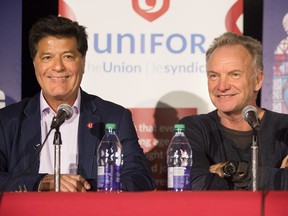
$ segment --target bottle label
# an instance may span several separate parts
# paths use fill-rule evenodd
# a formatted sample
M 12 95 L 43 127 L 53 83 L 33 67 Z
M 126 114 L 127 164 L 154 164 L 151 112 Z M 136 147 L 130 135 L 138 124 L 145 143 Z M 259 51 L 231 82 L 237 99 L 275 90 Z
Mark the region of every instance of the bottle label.
M 116 190 L 120 190 L 120 166 L 114 165 L 107 165 L 105 166 L 98 166 L 98 170 L 97 185 L 98 190 L 104 190 L 109 191 Z
M 190 179 L 191 167 L 189 166 L 185 166 L 187 167 L 168 167 L 168 190 L 173 190 L 180 191 L 187 190 L 191 190 L 191 177 Z

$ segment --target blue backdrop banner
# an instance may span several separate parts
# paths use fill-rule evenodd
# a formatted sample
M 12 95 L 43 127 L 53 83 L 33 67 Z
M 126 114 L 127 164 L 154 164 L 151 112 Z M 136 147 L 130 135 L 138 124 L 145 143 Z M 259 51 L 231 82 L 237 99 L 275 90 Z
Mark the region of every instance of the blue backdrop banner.
M 0 13 L 1 21 L 0 30 L 1 34 L 0 47 L 1 47 L 0 52 L 0 108 L 4 106 L 15 102 L 21 100 L 21 52 L 22 12 L 22 0 L 11 0 L 7 1 L 1 1 Z

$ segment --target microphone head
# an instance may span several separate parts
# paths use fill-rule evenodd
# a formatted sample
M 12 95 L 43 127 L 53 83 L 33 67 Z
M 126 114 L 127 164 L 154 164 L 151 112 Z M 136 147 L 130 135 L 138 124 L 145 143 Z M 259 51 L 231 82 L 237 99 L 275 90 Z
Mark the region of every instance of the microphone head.
M 67 104 L 60 104 L 57 109 L 57 111 L 58 113 L 60 109 L 61 110 L 65 112 L 66 112 L 67 116 L 66 115 L 66 120 L 67 120 L 71 118 L 73 114 L 73 110 L 71 106 Z
M 248 117 L 247 113 L 248 115 L 248 112 L 253 111 L 251 112 L 255 112 L 255 113 L 258 118 L 258 112 L 257 108 L 251 105 L 249 105 L 245 107 L 242 111 L 242 116 L 244 120 L 249 121 Z
M 58 128 L 59 130 L 60 125 L 62 125 L 64 123 L 65 119 L 67 120 L 71 118 L 73 114 L 73 110 L 71 106 L 67 104 L 60 104 L 57 109 L 57 114 L 52 120 L 52 122 L 50 127 L 51 129 Z

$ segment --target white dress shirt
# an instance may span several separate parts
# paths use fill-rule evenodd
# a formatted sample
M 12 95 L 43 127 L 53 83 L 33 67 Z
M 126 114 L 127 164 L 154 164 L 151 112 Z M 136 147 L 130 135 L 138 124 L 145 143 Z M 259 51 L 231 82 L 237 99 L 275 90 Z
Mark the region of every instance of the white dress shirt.
M 61 147 L 60 156 L 60 174 L 77 174 L 78 160 L 78 128 L 80 112 L 80 105 L 81 97 L 79 89 L 77 98 L 72 108 L 73 110 L 73 114 L 71 118 L 67 120 L 66 119 L 59 129 L 61 136 L 62 143 Z M 55 131 L 55 129 L 53 129 L 50 134 L 40 153 L 40 162 L 39 173 L 43 173 L 54 174 L 54 156 L 55 148 L 53 143 Z M 50 126 L 53 118 L 56 114 L 46 101 L 43 96 L 42 92 L 41 90 L 40 99 L 41 121 L 41 144 L 43 142 L 50 129 Z

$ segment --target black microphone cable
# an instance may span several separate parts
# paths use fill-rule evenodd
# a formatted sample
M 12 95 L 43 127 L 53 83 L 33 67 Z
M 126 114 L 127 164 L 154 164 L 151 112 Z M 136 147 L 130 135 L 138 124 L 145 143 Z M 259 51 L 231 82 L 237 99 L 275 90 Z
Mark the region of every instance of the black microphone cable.
M 265 179 L 266 175 L 265 164 L 266 160 L 264 160 L 264 156 L 266 159 L 266 157 L 267 152 L 266 154 L 261 157 L 262 174 L 262 181 L 261 198 L 261 204 L 260 215 L 263 216 L 265 215 L 265 202 L 266 200 L 265 201 L 267 194 L 268 196 L 268 191 L 266 191 L 266 186 Z M 261 146 L 259 143 L 259 150 L 260 154 L 262 152 L 261 150 Z M 259 155 L 261 156 L 261 154 Z

